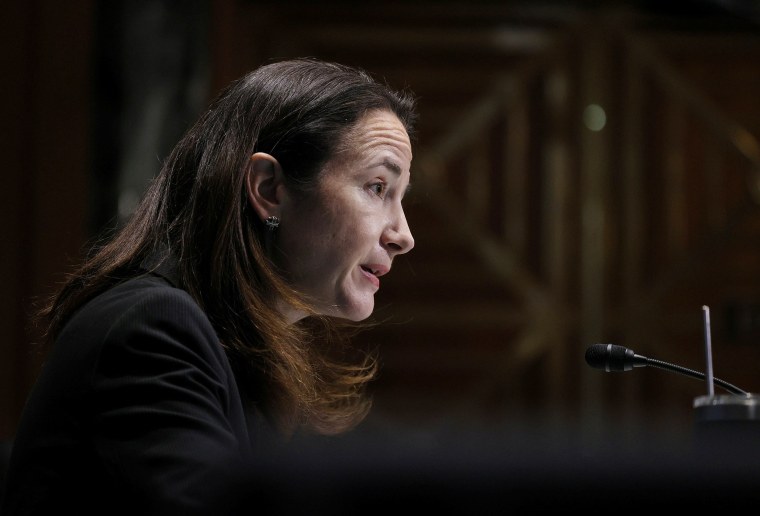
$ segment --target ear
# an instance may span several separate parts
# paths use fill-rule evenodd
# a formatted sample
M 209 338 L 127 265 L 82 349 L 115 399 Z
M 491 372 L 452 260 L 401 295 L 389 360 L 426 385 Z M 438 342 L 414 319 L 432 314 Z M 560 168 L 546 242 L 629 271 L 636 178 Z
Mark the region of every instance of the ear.
M 246 184 L 248 201 L 262 221 L 271 216 L 281 216 L 280 211 L 284 187 L 282 170 L 279 163 L 274 157 L 266 153 L 258 152 L 251 155 L 246 174 Z

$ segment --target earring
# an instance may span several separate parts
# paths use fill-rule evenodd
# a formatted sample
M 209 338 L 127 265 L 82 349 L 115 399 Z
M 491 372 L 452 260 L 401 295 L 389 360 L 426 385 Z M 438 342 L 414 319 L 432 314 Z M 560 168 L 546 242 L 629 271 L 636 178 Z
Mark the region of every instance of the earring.
M 280 223 L 280 219 L 276 216 L 269 216 L 264 221 L 269 231 L 273 231 L 278 227 Z

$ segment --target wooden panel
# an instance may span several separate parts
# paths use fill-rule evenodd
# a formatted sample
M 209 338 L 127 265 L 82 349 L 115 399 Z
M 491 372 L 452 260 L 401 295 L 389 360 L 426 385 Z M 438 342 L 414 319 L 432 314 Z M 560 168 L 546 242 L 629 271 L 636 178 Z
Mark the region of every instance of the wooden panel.
M 90 50 L 93 18 L 92 2 L 80 1 L 74 6 L 51 0 L 47 1 L 15 3 L 4 15 L 1 30 L 13 44 L 2 45 L 4 69 L 15 71 L 4 75 L 7 91 L 2 119 L 3 126 L 2 153 L 5 160 L 2 189 L 3 223 L 3 270 L 6 275 L 6 288 L 0 289 L 4 340 L 1 347 L 0 433 L 3 439 L 12 436 L 26 395 L 39 370 L 43 350 L 36 346 L 40 333 L 29 323 L 36 303 L 43 299 L 78 255 L 85 239 L 88 174 Z

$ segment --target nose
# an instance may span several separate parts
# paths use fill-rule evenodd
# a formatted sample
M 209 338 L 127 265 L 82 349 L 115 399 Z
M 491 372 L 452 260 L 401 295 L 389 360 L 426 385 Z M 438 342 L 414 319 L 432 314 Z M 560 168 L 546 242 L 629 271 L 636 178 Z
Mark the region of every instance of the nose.
M 398 217 L 394 217 L 395 223 L 392 221 L 386 227 L 382 236 L 382 243 L 384 247 L 390 251 L 392 256 L 409 252 L 414 246 L 414 240 L 403 209 L 399 209 Z

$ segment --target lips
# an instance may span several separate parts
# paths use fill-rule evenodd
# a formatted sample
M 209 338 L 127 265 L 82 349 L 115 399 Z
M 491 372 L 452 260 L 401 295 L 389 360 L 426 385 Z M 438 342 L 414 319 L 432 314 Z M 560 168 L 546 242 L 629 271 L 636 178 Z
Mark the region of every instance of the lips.
M 364 264 L 360 266 L 360 267 L 365 277 L 378 289 L 380 285 L 379 277 L 385 274 L 389 271 L 389 267 L 379 264 Z

